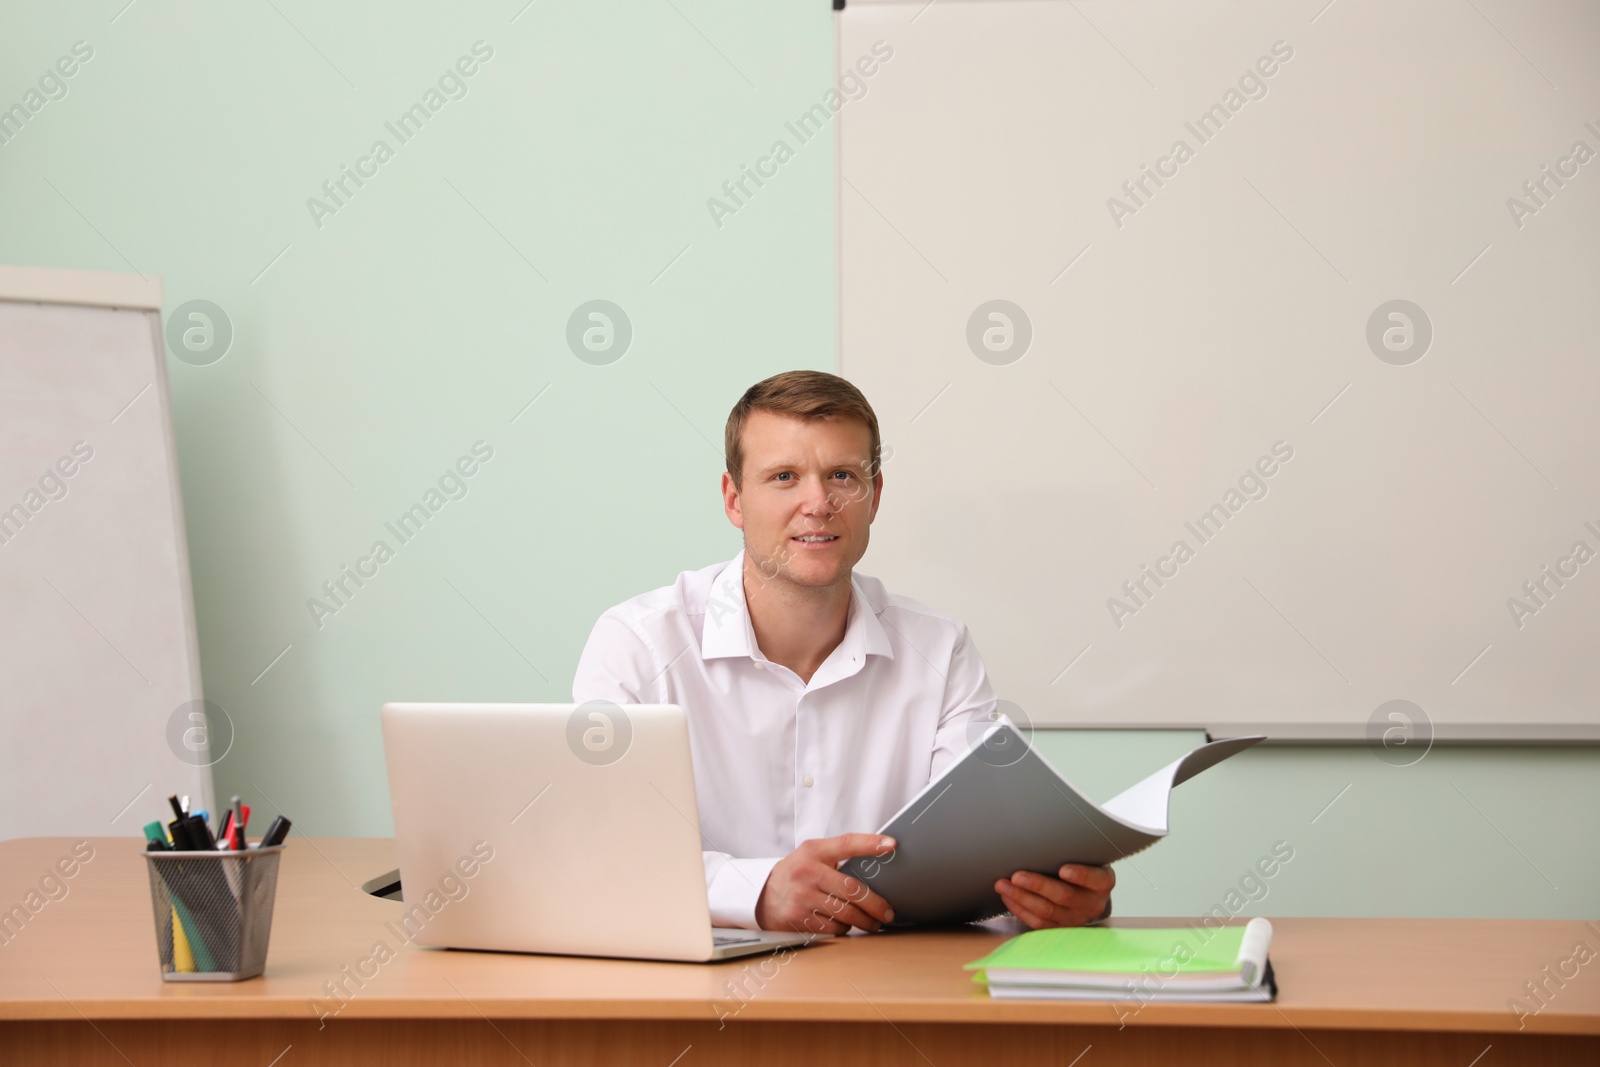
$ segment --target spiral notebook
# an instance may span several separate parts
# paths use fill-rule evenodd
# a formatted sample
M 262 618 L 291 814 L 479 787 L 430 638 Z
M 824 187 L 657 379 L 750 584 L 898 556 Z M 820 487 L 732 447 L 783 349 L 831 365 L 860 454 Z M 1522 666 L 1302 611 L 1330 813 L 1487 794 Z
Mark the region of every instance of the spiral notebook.
M 1186 1001 L 1267 1002 L 1276 995 L 1276 983 L 1268 957 L 1273 930 L 1267 919 L 1253 918 L 1247 924 L 1212 928 L 1087 928 L 1038 930 L 1010 939 L 983 958 L 964 965 L 994 998 L 1133 999 L 1140 1001 Z

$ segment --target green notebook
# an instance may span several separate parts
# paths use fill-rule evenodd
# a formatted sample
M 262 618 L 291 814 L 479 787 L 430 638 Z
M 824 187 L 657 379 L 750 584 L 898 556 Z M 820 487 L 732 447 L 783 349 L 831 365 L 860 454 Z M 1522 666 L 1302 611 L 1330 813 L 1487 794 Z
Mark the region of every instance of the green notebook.
M 1034 995 L 1051 995 L 1048 990 L 1124 990 L 1132 981 L 1160 996 L 1177 997 L 1193 993 L 1220 993 L 1260 989 L 1266 976 L 1272 927 L 1265 919 L 1253 919 L 1246 925 L 1196 929 L 1189 927 L 1146 929 L 1091 927 L 1031 931 L 1007 941 L 986 956 L 964 966 L 976 972 L 974 981 L 987 983 L 994 995 L 1020 995 L 1017 990 L 1032 991 Z

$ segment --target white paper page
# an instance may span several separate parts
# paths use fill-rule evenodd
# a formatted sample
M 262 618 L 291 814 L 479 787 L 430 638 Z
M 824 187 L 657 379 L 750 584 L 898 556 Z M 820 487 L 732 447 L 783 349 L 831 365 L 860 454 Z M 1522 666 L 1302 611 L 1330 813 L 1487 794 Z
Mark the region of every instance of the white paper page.
M 1105 812 L 1157 835 L 1164 835 L 1167 831 L 1170 794 L 1173 787 L 1173 778 L 1184 758 L 1182 757 L 1125 790 L 1101 806 Z
M 1125 790 L 1101 806 L 1105 812 L 1158 836 L 1167 834 L 1171 790 L 1175 786 L 1229 757 L 1265 739 L 1261 736 L 1250 736 L 1210 742 L 1195 749 Z

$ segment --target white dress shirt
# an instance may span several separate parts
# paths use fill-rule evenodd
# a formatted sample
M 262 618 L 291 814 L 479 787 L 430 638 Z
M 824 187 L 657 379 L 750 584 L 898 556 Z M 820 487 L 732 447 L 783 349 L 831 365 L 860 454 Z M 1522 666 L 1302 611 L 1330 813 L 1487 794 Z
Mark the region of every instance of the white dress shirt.
M 599 618 L 582 653 L 574 680 L 573 700 L 678 704 L 687 715 L 709 900 L 714 925 L 754 928 L 756 902 L 773 865 L 806 840 L 852 832 L 875 832 L 953 759 L 967 751 L 969 723 L 993 717 L 997 701 L 971 636 L 960 621 L 908 598 L 888 593 L 879 580 L 854 574 L 846 633 L 808 683 L 759 650 L 745 604 L 742 552 L 730 562 L 681 573 L 676 582 L 614 606 Z

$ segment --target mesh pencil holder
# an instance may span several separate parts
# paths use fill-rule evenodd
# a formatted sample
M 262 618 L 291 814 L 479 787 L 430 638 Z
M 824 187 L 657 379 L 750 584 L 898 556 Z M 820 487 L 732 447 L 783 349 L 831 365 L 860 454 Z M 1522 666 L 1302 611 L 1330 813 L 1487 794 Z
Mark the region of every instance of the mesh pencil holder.
M 239 981 L 263 974 L 267 954 L 281 846 L 242 850 L 146 851 L 158 948 L 164 981 Z

